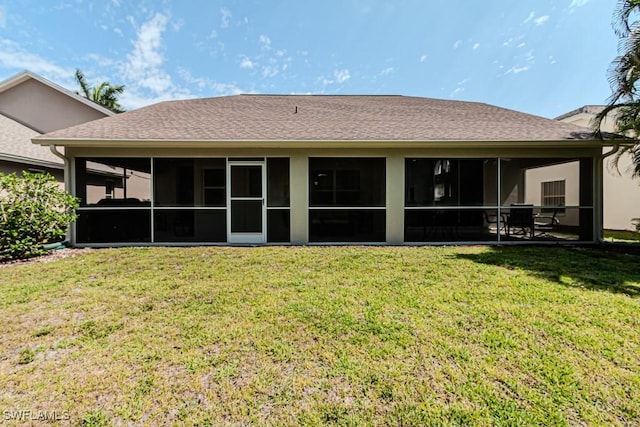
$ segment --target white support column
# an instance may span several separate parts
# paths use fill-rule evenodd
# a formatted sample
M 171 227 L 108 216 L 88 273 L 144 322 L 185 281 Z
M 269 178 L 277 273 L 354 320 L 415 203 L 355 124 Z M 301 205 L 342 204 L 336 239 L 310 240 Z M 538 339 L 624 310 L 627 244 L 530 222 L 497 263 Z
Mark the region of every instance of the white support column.
M 603 195 L 604 191 L 603 181 L 604 175 L 604 161 L 601 156 L 597 156 L 594 160 L 593 169 L 593 209 L 594 237 L 594 241 L 599 242 L 603 241 L 604 237 L 603 231 L 604 223 L 604 199 Z
M 290 159 L 290 201 L 291 205 L 290 216 L 290 221 L 291 243 L 296 244 L 304 244 L 308 243 L 308 208 L 309 204 L 308 197 L 308 181 L 309 177 L 308 164 L 308 156 L 304 155 L 293 155 Z
M 405 160 L 403 156 L 397 155 L 388 155 L 386 161 L 386 242 L 390 244 L 399 244 L 404 242 L 404 211 L 405 177 Z

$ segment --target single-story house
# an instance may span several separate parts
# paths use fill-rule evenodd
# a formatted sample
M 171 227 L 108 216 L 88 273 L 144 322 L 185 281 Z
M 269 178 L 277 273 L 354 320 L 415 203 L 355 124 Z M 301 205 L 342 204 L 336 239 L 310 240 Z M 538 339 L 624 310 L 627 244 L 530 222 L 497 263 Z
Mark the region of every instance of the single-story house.
M 602 188 L 603 142 L 593 136 L 591 129 L 480 103 L 403 96 L 239 95 L 223 97 L 165 102 L 35 137 L 33 143 L 65 150 L 67 189 L 81 199 L 80 216 L 71 233 L 72 243 L 78 246 L 141 244 L 280 244 L 347 243 L 386 244 L 569 242 L 598 242 L 602 231 Z M 538 168 L 565 163 L 577 164 L 578 197 L 570 203 L 527 204 L 527 174 Z M 119 197 L 92 199 L 88 194 L 90 164 L 102 165 L 146 178 L 147 185 L 129 189 Z M 574 224 L 563 224 L 556 216 L 560 209 L 578 219 Z

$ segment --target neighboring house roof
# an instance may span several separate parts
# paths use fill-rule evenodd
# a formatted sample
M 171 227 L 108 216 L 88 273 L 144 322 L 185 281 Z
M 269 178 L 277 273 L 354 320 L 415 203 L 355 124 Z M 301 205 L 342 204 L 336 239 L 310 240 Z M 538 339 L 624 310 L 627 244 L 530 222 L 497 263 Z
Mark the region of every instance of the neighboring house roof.
M 72 145 L 74 141 L 172 141 L 194 142 L 201 141 L 391 141 L 558 141 L 593 140 L 592 131 L 587 128 L 481 103 L 400 96 L 333 95 L 238 95 L 223 97 L 163 102 L 126 113 L 52 132 L 34 139 L 35 143 L 59 143 L 66 141 L 64 145 Z
M 607 107 L 603 105 L 586 105 L 561 115 L 555 118 L 555 120 L 561 121 L 568 118 L 581 114 L 586 114 L 592 116 L 594 116 L 602 111 Z
M 58 168 L 62 168 L 62 163 L 61 159 L 52 154 L 49 149 L 27 143 L 33 138 L 41 134 L 32 129 L 17 122 L 1 114 L 0 115 L 0 160 L 10 161 L 12 162 Z
M 31 139 L 41 134 L 45 130 L 58 129 L 97 118 L 115 115 L 112 111 L 64 88 L 30 71 L 24 71 L 1 82 L 0 83 L 0 159 L 6 161 L 61 169 L 63 165 L 61 159 L 51 153 L 49 149 L 32 144 Z

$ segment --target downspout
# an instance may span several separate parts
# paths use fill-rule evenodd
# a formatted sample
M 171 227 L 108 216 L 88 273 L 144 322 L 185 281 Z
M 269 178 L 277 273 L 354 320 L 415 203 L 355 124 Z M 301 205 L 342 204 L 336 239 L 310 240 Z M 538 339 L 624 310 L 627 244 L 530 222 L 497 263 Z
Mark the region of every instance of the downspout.
M 71 190 L 72 189 L 70 165 L 69 159 L 63 154 L 57 150 L 56 144 L 49 144 L 49 148 L 51 153 L 63 161 L 63 176 L 65 187 L 65 191 L 71 194 L 73 194 Z M 66 237 L 67 242 L 71 242 L 71 228 L 75 226 L 72 224 L 70 228 L 67 230 Z
M 599 197 L 599 218 L 600 228 L 597 240 L 599 245 L 605 243 L 603 231 L 604 231 L 604 167 L 604 163 L 605 159 L 615 154 L 619 151 L 620 147 L 620 143 L 615 143 L 611 150 L 599 156 L 599 164 L 601 175 L 598 183 L 599 189 L 598 193 Z

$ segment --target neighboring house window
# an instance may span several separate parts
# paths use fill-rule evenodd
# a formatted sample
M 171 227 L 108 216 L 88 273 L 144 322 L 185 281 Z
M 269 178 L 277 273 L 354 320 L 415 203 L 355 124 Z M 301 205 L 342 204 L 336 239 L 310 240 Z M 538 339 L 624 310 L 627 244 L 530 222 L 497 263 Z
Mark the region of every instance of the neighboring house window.
M 552 212 L 555 210 L 559 213 L 564 213 L 566 209 L 558 207 L 565 206 L 565 180 L 557 180 L 555 181 L 547 181 L 541 183 L 541 203 L 543 212 Z

